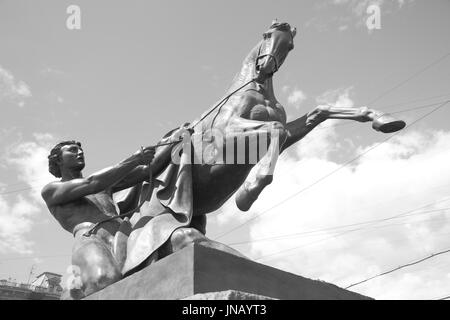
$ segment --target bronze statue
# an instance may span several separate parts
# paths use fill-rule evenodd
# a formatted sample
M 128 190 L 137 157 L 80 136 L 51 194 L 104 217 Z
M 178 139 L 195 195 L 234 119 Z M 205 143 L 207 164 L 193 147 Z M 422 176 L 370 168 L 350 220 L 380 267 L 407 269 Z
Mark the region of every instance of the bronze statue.
M 300 140 L 319 124 L 328 119 L 345 119 L 363 122 L 372 122 L 373 129 L 386 133 L 398 131 L 405 127 L 405 122 L 395 119 L 389 115 L 366 107 L 354 108 L 336 108 L 332 106 L 319 106 L 298 119 L 287 122 L 285 110 L 275 97 L 271 78 L 282 65 L 290 50 L 294 49 L 294 38 L 297 30 L 286 23 L 280 23 L 275 21 L 263 35 L 263 39 L 250 51 L 226 95 L 218 104 L 203 115 L 201 119 L 188 127 L 192 131 L 200 132 L 201 142 L 192 142 L 193 149 L 200 144 L 202 150 L 214 155 L 226 150 L 226 141 L 257 135 L 268 136 L 270 144 L 266 153 L 255 166 L 256 180 L 247 179 L 255 163 L 226 163 L 202 161 L 198 163 L 192 161 L 195 155 L 175 147 L 171 157 L 166 153 L 157 151 L 152 166 L 156 182 L 147 191 L 152 194 L 147 205 L 143 206 L 128 240 L 127 257 L 122 272 L 128 274 L 164 256 L 180 249 L 190 242 L 202 242 L 217 248 L 221 245 L 206 238 L 206 215 L 218 209 L 236 192 L 236 206 L 243 211 L 247 211 L 265 187 L 272 182 L 273 167 L 277 160 L 278 154 Z M 220 138 L 212 137 L 209 133 L 212 129 L 223 133 Z M 178 164 L 171 161 L 175 153 L 180 155 Z M 244 152 L 248 158 L 248 144 Z M 232 248 L 222 247 L 232 253 Z
M 43 187 L 42 195 L 50 211 L 64 229 L 74 234 L 73 264 L 80 268 L 82 285 L 78 298 L 94 292 L 151 263 L 181 249 L 192 242 L 198 243 L 243 257 L 238 251 L 206 238 L 206 215 L 218 209 L 234 194 L 237 207 L 243 211 L 248 211 L 265 187 L 272 182 L 273 169 L 279 154 L 301 139 L 322 122 L 328 119 L 345 119 L 372 123 L 373 129 L 386 133 L 401 130 L 406 124 L 380 112 L 366 107 L 356 108 L 336 108 L 332 106 L 319 106 L 298 119 L 288 122 L 285 111 L 275 97 L 272 82 L 272 78 L 294 46 L 293 41 L 297 31 L 288 24 L 273 22 L 259 43 L 250 51 L 227 93 L 216 106 L 203 114 L 199 120 L 168 133 L 156 146 L 143 149 L 115 166 L 83 178 L 81 172 L 84 167 L 84 156 L 80 144 L 73 141 L 63 142 L 54 148 L 49 157 L 50 172 L 63 179 Z M 112 193 L 134 186 L 124 201 L 117 204 L 122 215 L 118 215 L 112 197 Z M 253 148 L 249 141 L 255 136 L 267 146 L 256 158 L 251 161 Z M 236 146 L 228 144 L 237 140 L 244 141 L 244 148 L 234 152 Z M 220 155 L 228 155 L 232 149 L 232 162 L 220 160 Z M 253 169 L 256 177 L 250 180 L 249 172 Z M 122 217 L 134 214 L 130 219 Z M 199 156 L 197 149 L 202 151 Z

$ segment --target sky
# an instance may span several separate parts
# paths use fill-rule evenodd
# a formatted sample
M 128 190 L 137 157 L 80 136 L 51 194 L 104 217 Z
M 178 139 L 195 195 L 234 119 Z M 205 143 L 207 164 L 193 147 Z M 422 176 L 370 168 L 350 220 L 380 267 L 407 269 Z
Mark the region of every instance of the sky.
M 0 200 L 0 278 L 27 282 L 33 265 L 33 277 L 46 270 L 67 276 L 73 237 L 57 224 L 40 197 L 41 186 L 55 179 L 47 171 L 47 156 L 52 146 L 61 140 L 74 139 L 82 142 L 86 158 L 85 176 L 116 163 L 145 145 L 155 144 L 168 130 L 197 118 L 223 96 L 246 55 L 260 39 L 275 18 L 298 28 L 294 49 L 274 77 L 275 94 L 292 121 L 324 102 L 338 107 L 365 106 L 392 113 L 412 125 L 392 136 L 374 131 L 368 123 L 328 121 L 280 156 L 273 183 L 265 189 L 250 211 L 240 212 L 231 198 L 222 208 L 208 216 L 207 236 L 232 246 L 250 258 L 282 270 L 344 287 L 377 274 L 450 248 L 450 123 L 450 104 L 431 112 L 450 97 L 449 0 L 401 0 L 237 1 L 46 1 L 0 0 Z M 450 254 L 444 254 L 351 288 L 357 292 L 378 299 L 436 299 L 450 294 Z M 66 27 L 67 7 L 77 5 L 81 10 L 81 30 L 71 30 Z M 368 29 L 366 8 L 374 4 L 380 8 L 380 29 Z

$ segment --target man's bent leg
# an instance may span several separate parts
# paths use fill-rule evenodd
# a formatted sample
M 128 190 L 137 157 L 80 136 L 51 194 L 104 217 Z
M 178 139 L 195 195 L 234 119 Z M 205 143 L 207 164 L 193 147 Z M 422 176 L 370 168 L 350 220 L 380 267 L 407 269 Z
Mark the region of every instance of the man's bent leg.
M 84 296 L 86 296 L 100 290 L 113 283 L 121 279 L 122 275 L 119 267 L 111 251 L 105 243 L 94 235 L 89 237 L 77 237 L 72 256 L 72 265 L 79 267 L 79 268 L 82 285 L 82 291 Z

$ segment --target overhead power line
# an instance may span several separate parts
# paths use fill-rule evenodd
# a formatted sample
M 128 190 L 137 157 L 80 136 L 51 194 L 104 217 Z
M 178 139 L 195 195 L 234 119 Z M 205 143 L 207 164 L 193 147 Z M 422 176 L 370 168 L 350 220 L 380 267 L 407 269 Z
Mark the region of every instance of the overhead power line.
M 372 105 L 383 97 L 395 90 L 399 88 L 427 70 L 445 59 L 449 56 L 450 56 L 450 51 L 424 67 L 417 71 L 409 77 L 402 81 L 396 85 L 383 92 L 372 100 L 366 105 Z
M 330 236 L 311 242 L 290 248 L 279 251 L 266 255 L 255 258 L 256 261 L 263 260 L 267 260 L 267 258 L 279 255 L 286 257 L 286 253 L 319 243 L 325 242 L 329 240 L 344 236 L 348 234 L 357 232 L 362 230 L 367 231 L 370 229 L 377 229 L 396 226 L 409 224 L 414 223 L 422 223 L 425 221 L 420 221 L 410 222 L 395 224 L 388 224 L 377 226 L 367 226 L 353 229 L 340 232 L 336 232 Z M 447 218 L 438 218 L 436 219 L 429 219 L 424 222 L 439 222 L 443 221 L 443 222 L 447 221 Z
M 437 98 L 449 96 L 450 94 L 450 92 L 447 93 L 431 96 L 426 97 L 422 98 L 418 98 L 411 100 L 404 101 L 402 102 L 398 102 L 394 104 L 386 105 L 375 108 L 378 110 L 384 110 L 388 108 L 400 106 L 405 105 L 409 105 L 412 103 L 416 102 L 429 100 Z M 439 103 L 441 102 L 436 102 Z
M 386 218 L 372 220 L 356 223 L 336 226 L 308 231 L 287 234 L 270 237 L 263 238 L 231 243 L 227 243 L 227 245 L 236 245 L 252 243 L 264 241 L 269 241 L 283 240 L 287 238 L 298 237 L 298 236 L 322 233 L 339 229 L 357 226 L 363 225 L 383 222 L 395 219 L 408 218 L 413 216 L 426 214 L 448 210 L 450 209 L 450 206 L 445 208 L 435 209 L 404 215 L 398 215 Z
M 13 194 L 19 192 L 21 192 L 34 189 L 36 187 L 27 187 L 25 188 L 19 189 L 7 191 L 0 193 L 0 195 L 6 195 Z
M 320 239 L 316 241 L 311 242 L 297 246 L 271 253 L 267 255 L 261 256 L 255 259 L 256 260 L 266 259 L 269 257 L 296 250 L 307 246 L 326 241 L 335 238 L 354 232 L 362 230 L 368 227 L 357 228 L 336 233 L 328 237 Z M 436 201 L 431 202 L 417 208 L 412 209 L 402 213 L 394 215 L 394 216 L 386 218 L 388 220 L 403 216 L 426 208 L 436 204 L 444 202 L 450 200 L 447 196 L 446 198 Z M 371 222 L 371 224 L 378 223 L 376 222 Z
M 402 265 L 391 270 L 384 272 L 378 274 L 366 279 L 352 284 L 344 288 L 348 289 L 357 285 L 364 283 L 381 276 L 386 275 L 409 266 L 415 265 L 420 263 L 437 256 L 440 255 L 450 252 L 450 248 L 442 251 L 432 254 L 431 255 L 416 261 Z

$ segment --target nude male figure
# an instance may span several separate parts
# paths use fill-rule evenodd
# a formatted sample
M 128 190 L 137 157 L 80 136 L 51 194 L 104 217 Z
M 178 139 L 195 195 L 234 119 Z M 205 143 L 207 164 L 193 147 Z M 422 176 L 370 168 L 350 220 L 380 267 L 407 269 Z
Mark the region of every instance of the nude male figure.
M 119 218 L 103 223 L 89 236 L 84 235 L 96 224 L 101 221 L 118 215 L 112 194 L 135 185 L 149 177 L 150 163 L 154 157 L 155 151 L 153 147 L 144 148 L 115 165 L 104 169 L 87 177 L 83 177 L 82 171 L 85 166 L 84 154 L 80 142 L 70 141 L 65 141 L 56 145 L 52 150 L 49 156 L 49 171 L 62 180 L 49 183 L 43 189 L 41 193 L 50 211 L 63 228 L 74 235 L 75 241 L 72 253 L 72 264 L 79 268 L 82 286 L 80 290 L 72 290 L 71 295 L 75 298 L 80 298 L 99 290 L 116 281 L 122 277 L 121 266 L 126 255 L 126 234 L 131 228 L 127 219 L 123 220 Z M 137 203 L 138 194 L 135 187 L 123 201 L 117 204 L 122 213 Z M 122 232 L 125 237 L 119 238 Z
M 82 286 L 80 290 L 71 290 L 71 296 L 78 299 L 95 292 L 117 281 L 122 278 L 122 267 L 126 258 L 127 238 L 133 227 L 127 219 L 116 218 L 100 224 L 92 233 L 88 234 L 97 223 L 118 215 L 117 209 L 112 197 L 114 193 L 128 188 L 133 187 L 126 198 L 117 204 L 120 213 L 128 212 L 130 208 L 136 208 L 139 199 L 141 182 L 148 181 L 150 176 L 150 170 L 155 177 L 163 170 L 170 158 L 173 145 L 168 144 L 157 148 L 156 153 L 154 147 L 144 148 L 114 166 L 108 167 L 85 178 L 82 174 L 85 164 L 84 154 L 80 143 L 75 141 L 65 141 L 56 145 L 52 150 L 49 156 L 49 172 L 62 180 L 49 183 L 43 189 L 41 193 L 51 213 L 65 230 L 73 234 L 75 241 L 72 252 L 72 265 L 79 267 Z M 159 249 L 157 257 L 159 259 L 179 250 L 192 243 L 201 243 L 206 246 L 229 252 L 239 256 L 243 256 L 233 249 L 205 237 L 204 225 L 206 220 L 192 221 L 191 225 L 174 230 L 167 242 Z M 171 131 L 170 135 L 162 139 L 160 143 L 176 142 L 184 128 Z

